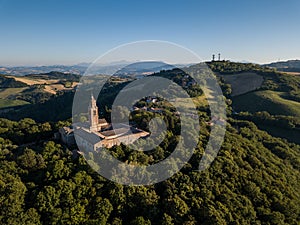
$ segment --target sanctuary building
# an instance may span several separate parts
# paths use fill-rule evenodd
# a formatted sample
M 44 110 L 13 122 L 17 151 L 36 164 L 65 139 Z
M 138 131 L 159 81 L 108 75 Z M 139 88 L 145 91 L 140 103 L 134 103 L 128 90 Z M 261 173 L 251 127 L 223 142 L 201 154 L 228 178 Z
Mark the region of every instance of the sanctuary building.
M 88 121 L 84 123 L 79 123 L 72 126 L 74 127 L 64 127 L 59 129 L 59 133 L 62 141 L 68 145 L 72 145 L 76 143 L 80 150 L 82 149 L 85 151 L 95 151 L 100 148 L 103 147 L 109 148 L 115 145 L 119 145 L 122 143 L 127 145 L 132 143 L 138 139 L 146 137 L 150 134 L 147 132 L 129 125 L 123 124 L 117 124 L 117 128 L 114 129 L 111 124 L 107 122 L 104 118 L 99 118 L 98 112 L 98 108 L 96 104 L 96 101 L 92 95 L 91 98 L 88 109 Z

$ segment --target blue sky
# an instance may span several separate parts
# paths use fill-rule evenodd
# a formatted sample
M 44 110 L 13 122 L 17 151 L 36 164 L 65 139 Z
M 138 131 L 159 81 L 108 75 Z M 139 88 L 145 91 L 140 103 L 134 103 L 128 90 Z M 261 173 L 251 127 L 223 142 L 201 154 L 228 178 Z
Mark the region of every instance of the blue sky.
M 142 0 L 137 1 L 91 0 L 69 0 L 0 0 L 0 65 L 38 65 L 61 64 L 73 64 L 92 61 L 110 49 L 128 42 L 153 39 L 174 42 L 190 49 L 197 53 L 202 59 L 206 60 L 211 58 L 212 53 L 221 53 L 223 58 L 239 61 L 245 60 L 262 63 L 280 60 L 300 58 L 300 0 L 262 0 L 258 1 L 254 0 L 193 1 L 173 0 L 150 1 Z

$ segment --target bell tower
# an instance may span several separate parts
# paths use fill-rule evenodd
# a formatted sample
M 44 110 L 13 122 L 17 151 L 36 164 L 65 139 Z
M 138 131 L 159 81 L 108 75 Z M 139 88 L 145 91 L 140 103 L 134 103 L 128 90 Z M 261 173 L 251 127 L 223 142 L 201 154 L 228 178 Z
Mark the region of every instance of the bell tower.
M 91 100 L 89 104 L 88 111 L 89 116 L 90 130 L 93 131 L 97 131 L 98 125 L 98 108 L 96 104 L 96 100 L 94 98 L 92 94 L 91 96 Z

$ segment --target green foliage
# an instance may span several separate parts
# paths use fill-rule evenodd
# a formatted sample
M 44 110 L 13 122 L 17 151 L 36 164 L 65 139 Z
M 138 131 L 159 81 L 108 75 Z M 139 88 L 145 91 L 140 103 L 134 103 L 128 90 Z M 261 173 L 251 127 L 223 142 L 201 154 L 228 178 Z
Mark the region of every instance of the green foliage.
M 262 67 L 261 66 L 257 64 L 247 63 L 241 63 L 226 61 L 216 61 L 214 62 L 208 62 L 208 66 L 215 72 L 217 72 L 223 74 L 232 74 L 244 72 L 256 72 L 258 71 L 271 72 L 275 71 L 275 69 Z
M 300 144 L 299 136 L 300 134 L 300 121 L 298 117 L 288 116 L 276 115 L 272 115 L 265 111 L 261 112 L 256 112 L 252 114 L 248 112 L 242 112 L 233 116 L 236 118 L 252 121 L 260 128 L 267 131 L 271 134 L 280 137 L 284 138 L 290 141 L 295 143 Z
M 47 80 L 54 79 L 62 80 L 66 81 L 66 80 L 74 82 L 78 82 L 81 77 L 80 75 L 74 74 L 65 73 L 54 71 L 51 72 L 43 74 L 32 74 L 24 76 L 27 78 L 40 79 L 45 79 Z
M 56 122 L 60 120 L 66 120 L 72 117 L 72 104 L 74 93 L 72 92 L 67 92 L 65 93 L 60 93 L 55 96 L 51 95 L 51 97 L 46 101 L 42 103 L 40 102 L 26 106 L 22 108 L 17 111 L 13 111 L 6 114 L 4 116 L 9 119 L 14 120 L 19 120 L 25 118 L 32 118 L 37 121 L 41 122 L 45 122 L 50 121 Z
M 66 88 L 71 88 L 73 84 L 73 82 L 69 81 L 63 81 L 61 82 L 65 87 Z
M 11 107 L 22 106 L 30 103 L 27 102 L 22 100 L 18 100 L 4 99 L 0 99 L 0 108 L 9 108 Z
M 300 103 L 292 100 L 287 99 L 286 95 L 282 92 L 271 91 L 260 91 L 252 92 L 242 95 L 233 97 L 233 106 L 236 110 L 241 111 L 247 111 L 251 113 L 254 113 L 258 111 L 266 111 L 274 115 L 280 115 L 293 116 L 300 117 Z
M 14 98 L 20 100 L 21 100 L 32 103 L 32 104 L 41 103 L 45 102 L 51 98 L 52 94 L 45 91 L 44 90 L 44 86 L 42 85 L 32 85 L 31 87 L 26 89 L 22 92 L 15 95 Z
M 299 129 L 299 121 L 296 117 L 273 115 L 267 112 L 253 113 L 241 113 L 228 120 L 225 139 L 217 157 L 206 171 L 198 171 L 198 166 L 209 138 L 210 128 L 206 122 L 210 120 L 209 109 L 204 106 L 198 107 L 201 125 L 199 142 L 190 161 L 178 172 L 170 178 L 155 185 L 141 186 L 123 186 L 109 181 L 94 172 L 87 164 L 82 156 L 75 157 L 70 150 L 59 141 L 52 138 L 54 133 L 62 126 L 70 125 L 70 121 L 46 122 L 51 120 L 56 121 L 60 118 L 70 118 L 71 108 L 67 105 L 72 101 L 73 93 L 69 93 L 54 98 L 38 106 L 22 110 L 21 120 L 15 121 L 0 118 L 0 224 L 7 224 L 267 224 L 298 224 L 300 220 L 300 195 L 299 191 L 300 181 L 300 146 L 279 138 L 276 138 L 257 128 L 253 122 L 267 125 L 274 124 L 279 127 L 289 129 Z M 112 155 L 125 163 L 148 165 L 159 162 L 171 154 L 178 142 L 180 133 L 180 119 L 174 116 L 174 109 L 169 104 L 162 104 L 164 111 L 161 116 L 167 125 L 168 130 L 160 146 L 151 151 L 145 152 L 134 151 L 124 145 L 116 146 L 110 149 Z M 118 84 L 111 82 L 103 91 L 103 95 L 108 97 L 107 102 L 102 102 L 101 109 L 108 117 L 110 108 L 108 104 L 125 84 Z M 297 86 L 288 80 L 279 82 L 274 78 L 263 84 L 275 92 L 282 91 L 297 92 Z M 157 113 L 138 111 L 131 113 L 131 121 L 147 129 L 147 124 Z M 230 72 L 256 69 L 255 65 L 237 66 Z M 222 89 L 230 98 L 231 88 L 220 80 Z M 151 103 L 141 100 L 139 107 L 152 107 Z M 42 123 L 26 118 L 26 114 L 39 119 Z M 67 110 L 63 115 L 53 115 L 63 108 Z M 178 73 L 177 82 L 181 83 L 183 76 Z M 170 162 L 170 170 L 174 167 Z
M 191 161 L 179 172 L 167 180 L 155 185 L 145 186 L 124 186 L 108 181 L 92 171 L 81 157 L 77 158 L 72 157 L 71 152 L 62 145 L 53 141 L 28 142 L 28 146 L 19 145 L 18 138 L 14 138 L 12 131 L 18 136 L 25 131 L 27 141 L 31 140 L 31 135 L 41 136 L 44 131 L 53 132 L 50 124 L 40 124 L 28 118 L 15 123 L 1 118 L 0 157 L 0 220 L 2 224 L 161 224 L 297 224 L 300 218 L 300 195 L 299 191 L 300 147 L 278 138 L 275 138 L 260 130 L 250 121 L 230 119 L 224 143 L 216 159 L 208 170 L 200 172 L 196 171 L 199 160 L 194 158 L 200 157 L 203 152 L 203 144 L 207 138 L 209 133 L 203 126 L 201 140 Z M 143 158 L 135 157 L 135 153 L 125 146 L 116 146 L 111 150 L 114 156 L 130 163 L 130 160 L 143 164 L 152 164 L 154 158 L 159 161 L 168 156 L 169 146 L 176 145 L 176 137 L 171 130 L 167 134 L 167 138 L 155 152 L 143 153 Z M 290 117 L 273 117 L 266 113 L 256 114 L 256 118 L 275 119 L 288 126 L 297 125 Z M 59 128 L 64 123 L 60 122 L 53 127 Z

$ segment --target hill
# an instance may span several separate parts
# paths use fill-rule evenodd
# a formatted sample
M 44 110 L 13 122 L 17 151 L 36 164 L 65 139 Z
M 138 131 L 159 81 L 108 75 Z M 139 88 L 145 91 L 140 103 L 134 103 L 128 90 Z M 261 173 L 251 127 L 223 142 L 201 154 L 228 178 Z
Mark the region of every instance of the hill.
M 268 64 L 266 64 L 263 66 L 275 68 L 279 71 L 290 72 L 300 72 L 300 60 L 290 60 L 286 61 L 275 62 Z
M 243 118 L 254 122 L 261 129 L 265 130 L 275 136 L 281 137 L 295 143 L 299 143 L 300 127 L 294 121 L 298 118 L 300 118 L 299 101 L 300 103 L 300 76 L 296 76 L 285 72 L 279 72 L 274 68 L 265 67 L 254 64 L 232 63 L 234 62 L 212 62 L 208 64 L 220 79 L 228 85 L 230 84 L 231 94 L 227 96 L 231 101 L 232 105 L 231 105 L 235 118 Z M 255 116 L 258 113 L 265 115 L 263 118 Z M 251 113 L 245 117 L 243 113 Z M 273 119 L 279 115 L 281 119 Z
M 25 83 L 20 81 L 15 80 L 13 77 L 8 77 L 4 75 L 0 75 L 0 108 L 14 107 L 28 104 L 28 102 L 18 99 L 14 99 L 10 98 L 10 94 L 11 95 L 22 92 L 24 90 L 29 86 Z
M 230 75 L 223 75 L 219 74 L 219 78 L 220 76 L 225 82 L 230 84 L 232 89 L 232 96 L 235 96 L 243 94 L 260 88 L 263 82 L 264 78 L 260 75 L 254 72 L 241 72 L 243 73 L 239 73 Z
M 43 66 L 26 66 L 8 67 L 0 66 L 0 73 L 7 75 L 23 76 L 29 74 L 35 74 L 48 73 L 52 71 L 56 71 L 64 73 L 79 74 L 83 74 L 87 68 L 89 64 L 77 64 L 79 65 L 67 66 L 63 65 Z
M 64 73 L 56 71 L 52 71 L 48 73 L 31 74 L 25 75 L 26 78 L 35 79 L 51 80 L 55 79 L 60 80 L 66 80 L 75 82 L 79 82 L 81 76 L 77 74 L 68 73 Z
M 300 77 L 278 72 L 274 70 L 253 64 L 246 64 L 226 62 L 218 62 L 209 64 L 210 66 L 225 83 L 230 84 L 232 90 L 231 97 L 235 111 L 251 111 L 249 112 L 266 111 L 270 113 L 270 114 L 300 116 L 299 110 L 297 110 L 300 99 Z
M 1 89 L 10 88 L 16 88 L 25 87 L 28 85 L 25 83 L 17 80 L 12 77 L 8 77 L 4 75 L 0 75 L 0 87 Z
M 284 92 L 280 92 L 267 90 L 265 91 L 256 91 L 237 96 L 233 98 L 233 105 L 236 110 L 241 111 L 247 111 L 253 113 L 259 111 L 265 111 L 271 114 L 276 115 L 281 115 L 294 116 L 299 117 L 300 113 L 300 102 L 289 100 L 286 96 Z
M 69 122 L 52 124 L 48 123 L 38 123 L 30 119 L 24 119 L 17 122 L 0 119 L 0 193 L 7 199 L 0 204 L 0 219 L 2 224 L 52 224 L 61 222 L 67 224 L 204 224 L 297 224 L 300 219 L 300 195 L 299 190 L 300 146 L 275 138 L 260 130 L 252 123 L 247 121 L 230 119 L 227 128 L 225 140 L 217 157 L 208 170 L 201 172 L 197 171 L 199 161 L 203 153 L 204 147 L 209 134 L 209 128 L 202 123 L 200 141 L 191 160 L 182 169 L 169 179 L 154 185 L 142 186 L 123 186 L 107 180 L 96 173 L 89 167 L 83 157 L 71 150 L 77 147 L 68 149 L 57 140 L 51 140 L 55 131 Z M 169 132 L 169 138 L 152 152 L 133 151 L 123 145 L 114 147 L 110 150 L 113 156 L 126 163 L 149 165 L 160 161 L 170 154 L 176 142 L 176 136 L 172 128 Z
M 141 186 L 124 186 L 111 182 L 94 172 L 77 150 L 77 145 L 67 147 L 58 139 L 52 139 L 60 127 L 70 125 L 71 114 L 74 91 L 60 92 L 42 103 L 37 102 L 8 113 L 4 116 L 15 120 L 0 119 L 0 193 L 6 200 L 0 203 L 0 223 L 7 224 L 148 224 L 297 224 L 300 219 L 300 195 L 299 191 L 300 181 L 300 146 L 287 140 L 275 137 L 259 129 L 255 124 L 273 126 L 283 128 L 287 134 L 300 128 L 300 123 L 296 116 L 272 115 L 266 112 L 256 112 L 267 106 L 277 114 L 284 112 L 297 115 L 298 99 L 298 79 L 294 76 L 290 76 L 250 65 L 228 63 L 233 69 L 225 65 L 218 65 L 225 73 L 218 71 L 220 85 L 227 98 L 229 117 L 224 141 L 217 157 L 208 170 L 198 172 L 198 164 L 203 154 L 210 132 L 210 113 L 207 104 L 203 104 L 205 97 L 197 85 L 187 85 L 192 80 L 179 70 L 162 71 L 154 75 L 168 78 L 181 85 L 196 100 L 201 126 L 198 144 L 190 161 L 172 177 L 155 185 Z M 110 149 L 112 155 L 122 162 L 134 165 L 151 165 L 160 162 L 171 154 L 180 137 L 180 120 L 176 115 L 172 106 L 161 101 L 154 103 L 143 99 L 137 103 L 139 107 L 154 107 L 156 103 L 165 111 L 160 117 L 166 122 L 168 129 L 167 136 L 156 149 L 145 152 L 132 150 L 125 145 L 115 146 Z M 116 95 L 131 80 L 114 77 L 105 85 L 98 99 L 100 112 L 109 119 L 111 106 Z M 147 123 L 155 116 L 154 112 L 137 110 L 131 114 L 131 121 L 141 127 L 146 128 Z M 238 87 L 244 82 L 250 82 L 252 77 L 264 80 L 261 84 L 255 81 L 255 85 L 245 93 L 232 96 L 230 82 Z M 90 96 L 90 92 L 101 77 L 89 76 L 81 83 L 88 87 L 84 95 Z M 254 109 L 254 113 L 247 112 L 231 113 L 231 100 L 235 110 L 237 105 L 243 109 L 250 106 Z M 248 97 L 245 107 L 239 102 L 239 98 Z M 264 103 L 260 105 L 258 99 L 264 99 Z M 15 90 L 22 94 L 22 87 Z M 10 88 L 3 95 L 8 97 Z
M 80 76 L 75 74 L 69 74 L 57 72 L 51 72 L 44 74 L 32 74 L 20 77 L 19 76 L 3 75 L 0 76 L 0 108 L 5 108 L 4 113 L 9 108 L 13 109 L 14 106 L 19 106 L 36 103 L 41 103 L 46 101 L 53 95 L 63 92 L 70 91 L 74 89 L 78 83 Z
M 175 66 L 166 64 L 166 63 L 161 62 L 157 61 L 150 61 L 148 62 L 138 62 L 130 64 L 117 71 L 115 74 L 115 76 L 126 77 L 135 77 L 144 76 L 155 73 L 155 72 L 159 72 L 162 70 L 170 70 L 174 68 L 175 68 Z
M 253 113 L 265 111 L 272 115 L 276 115 L 300 117 L 299 105 L 300 97 L 300 77 L 277 72 L 273 69 L 262 67 L 256 64 L 246 63 L 236 63 L 227 61 L 221 62 L 210 62 L 208 64 L 216 73 L 225 89 L 226 97 L 232 101 L 230 106 L 235 114 L 243 112 L 248 112 Z M 24 105 L 29 103 L 34 104 L 9 113 L 2 111 L 2 116 L 12 119 L 15 118 L 20 119 L 26 117 L 31 117 L 38 121 L 45 121 L 49 120 L 54 121 L 67 119 L 71 114 L 72 96 L 62 93 L 66 91 L 72 91 L 77 82 L 69 83 L 67 88 L 65 78 L 70 76 L 67 74 L 53 72 L 49 74 L 30 75 L 22 77 L 14 77 L 15 79 L 25 82 L 30 86 L 25 89 L 9 89 L 0 94 L 0 98 L 3 102 L 2 106 Z M 120 88 L 130 80 L 121 78 L 113 77 L 113 81 L 108 84 L 109 90 L 102 94 L 98 102 L 102 104 L 102 111 L 106 111 L 104 105 L 109 106 Z M 155 73 L 154 76 L 163 76 L 169 79 L 173 79 L 179 85 L 192 83 L 192 80 L 185 78 L 180 69 L 172 69 Z M 207 101 L 200 87 L 186 85 L 184 88 L 193 98 L 196 105 L 204 109 L 207 107 Z M 250 117 L 246 119 L 255 122 L 257 126 L 268 131 L 272 134 L 278 136 L 277 125 L 270 125 L 266 125 L 264 121 L 258 122 Z M 91 91 L 101 77 L 102 76 L 86 76 L 83 83 L 90 85 Z M 279 136 L 298 143 L 296 138 L 291 138 L 286 131 L 284 134 Z M 299 130 L 289 127 L 290 132 L 300 134 Z M 142 68 L 142 64 L 133 66 L 140 70 Z M 147 67 L 146 69 L 153 68 L 153 64 Z M 77 79 L 77 76 L 71 77 L 71 79 Z

